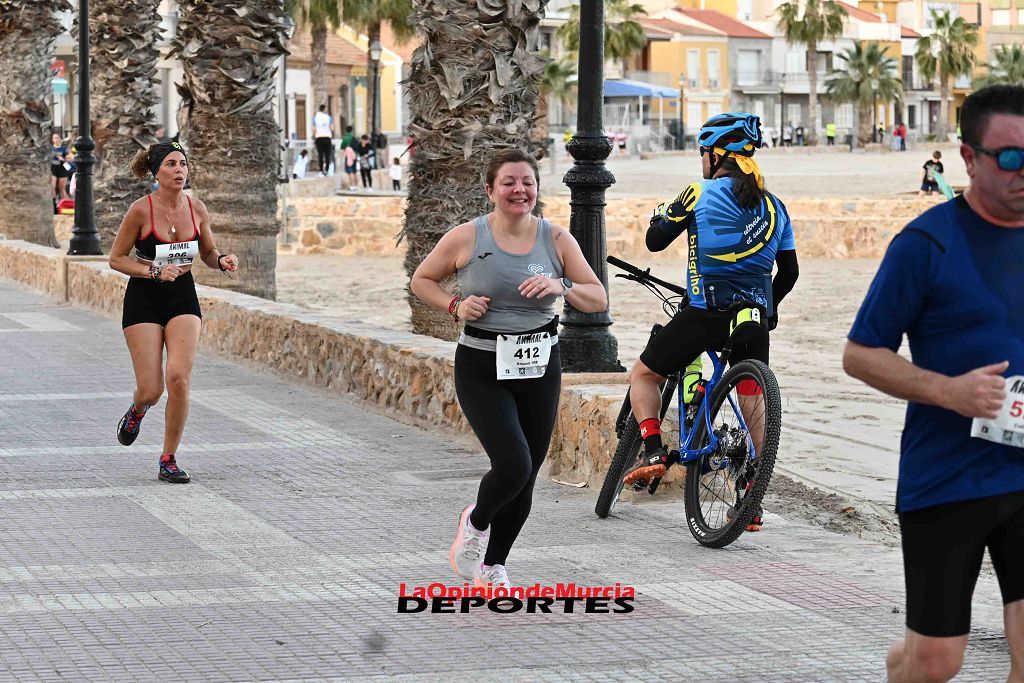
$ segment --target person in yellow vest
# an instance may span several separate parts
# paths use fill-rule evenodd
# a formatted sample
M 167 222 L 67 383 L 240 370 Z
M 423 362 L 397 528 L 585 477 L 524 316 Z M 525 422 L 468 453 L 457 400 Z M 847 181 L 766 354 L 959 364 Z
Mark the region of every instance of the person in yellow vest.
M 827 146 L 835 146 L 836 129 L 836 125 L 833 121 L 826 124 L 826 130 Z

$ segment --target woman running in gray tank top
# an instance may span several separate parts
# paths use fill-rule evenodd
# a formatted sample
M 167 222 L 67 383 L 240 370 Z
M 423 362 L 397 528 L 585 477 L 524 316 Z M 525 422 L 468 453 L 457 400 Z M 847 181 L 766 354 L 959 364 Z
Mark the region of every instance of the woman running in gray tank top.
M 507 556 L 530 512 L 534 483 L 548 450 L 558 405 L 561 374 L 554 301 L 562 295 L 577 309 L 586 313 L 606 310 L 607 293 L 568 231 L 532 215 L 537 201 L 539 175 L 536 160 L 518 149 L 495 153 L 487 165 L 485 189 L 494 207 L 493 212 L 450 229 L 412 275 L 411 289 L 423 303 L 448 312 L 465 324 L 455 355 L 455 387 L 460 406 L 491 461 L 491 469 L 481 480 L 476 502 L 463 509 L 449 559 L 457 575 L 482 585 L 511 586 L 505 567 Z M 453 297 L 439 283 L 456 274 L 462 297 Z

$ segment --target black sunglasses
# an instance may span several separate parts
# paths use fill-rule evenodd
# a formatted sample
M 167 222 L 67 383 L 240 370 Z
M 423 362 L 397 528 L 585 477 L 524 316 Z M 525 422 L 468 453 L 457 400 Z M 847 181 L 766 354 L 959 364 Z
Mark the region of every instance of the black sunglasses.
M 1014 147 L 1005 147 L 998 149 L 989 149 L 979 146 L 971 145 L 972 148 L 981 153 L 995 158 L 999 169 L 1008 172 L 1019 172 L 1024 166 L 1024 148 Z

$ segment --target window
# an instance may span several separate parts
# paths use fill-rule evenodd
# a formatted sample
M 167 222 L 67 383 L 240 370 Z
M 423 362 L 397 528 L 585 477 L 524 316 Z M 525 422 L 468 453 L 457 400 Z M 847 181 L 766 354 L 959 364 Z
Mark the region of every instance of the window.
M 902 68 L 902 77 L 904 89 L 911 89 L 913 82 L 913 65 L 914 55 L 903 55 L 901 60 Z
M 1010 26 L 1010 10 L 1005 9 L 1003 10 L 992 10 L 992 26 Z
M 693 88 L 700 86 L 700 52 L 696 49 L 687 49 L 687 86 Z
M 738 0 L 737 7 L 737 18 L 742 21 L 751 21 L 752 19 L 753 0 Z
M 707 51 L 708 87 L 714 89 L 719 88 L 720 78 L 720 65 L 719 60 L 720 54 L 718 50 L 713 49 Z
M 760 65 L 760 55 L 759 51 L 753 50 L 739 50 L 737 54 L 737 64 L 736 81 L 739 86 L 757 84 L 759 79 Z
M 853 105 L 850 103 L 845 103 L 840 105 L 836 108 L 835 121 L 838 128 L 852 128 L 853 124 Z
M 801 105 L 798 103 L 787 103 L 786 119 L 783 124 L 791 124 L 795 126 L 802 125 L 802 114 Z
M 825 51 L 817 51 L 817 73 L 827 73 L 832 71 L 832 53 Z M 803 70 L 810 73 L 810 53 L 805 51 L 805 61 Z
M 916 105 L 908 105 L 907 110 L 908 127 L 911 129 L 916 129 L 917 125 L 917 110 Z
M 806 72 L 806 57 L 805 50 L 791 50 L 786 53 L 786 73 L 797 73 Z
M 688 102 L 686 109 L 686 126 L 691 129 L 699 128 L 704 122 L 705 120 L 702 115 L 702 104 L 698 102 Z
M 1024 9 L 1018 9 L 1017 12 L 1017 24 L 1020 25 L 1024 25 Z
M 721 101 L 707 104 L 707 118 L 709 119 L 712 117 L 722 113 L 723 110 Z

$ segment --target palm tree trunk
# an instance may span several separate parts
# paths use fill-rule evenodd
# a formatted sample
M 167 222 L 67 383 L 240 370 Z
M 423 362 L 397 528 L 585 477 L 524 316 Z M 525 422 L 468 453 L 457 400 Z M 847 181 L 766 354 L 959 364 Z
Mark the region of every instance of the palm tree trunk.
M 858 136 L 859 142 L 862 147 L 867 144 L 871 143 L 872 139 L 871 127 L 872 125 L 872 117 L 869 109 L 870 105 L 866 105 L 862 103 L 858 103 Z
M 366 131 L 371 137 L 371 144 L 376 150 L 376 140 L 373 136 L 376 128 L 376 123 L 373 119 L 375 113 L 374 104 L 377 100 L 378 95 L 377 91 L 378 87 L 380 65 L 378 62 L 376 77 L 373 71 L 373 64 L 369 54 L 369 46 L 380 40 L 381 28 L 381 23 L 378 21 L 370 24 L 367 34 L 368 40 L 367 63 L 369 67 L 367 94 L 366 119 Z M 379 117 L 380 112 L 376 110 L 376 113 Z
M 950 79 L 947 73 L 940 73 L 939 79 L 940 91 L 940 102 L 939 119 L 936 134 L 937 141 L 945 142 L 948 136 L 949 105 L 948 101 L 950 86 Z
M 809 120 L 805 125 L 805 137 L 807 146 L 816 146 L 818 142 L 817 133 L 818 99 L 817 89 L 818 85 L 818 77 L 817 68 L 819 56 L 816 47 L 816 41 L 808 40 L 807 47 L 808 81 L 809 85 L 808 108 L 808 116 Z
M 311 44 L 310 44 L 312 65 L 311 74 L 311 84 L 315 103 L 313 111 L 318 111 L 320 106 L 327 104 L 328 98 L 326 72 L 326 43 L 328 30 L 326 24 L 317 24 L 312 27 L 311 32 Z
M 538 87 L 546 61 L 537 53 L 538 28 L 547 0 L 530 3 L 470 2 L 463 0 L 414 0 L 414 23 L 420 27 L 426 39 L 412 57 L 408 88 L 412 112 L 410 128 L 416 144 L 412 153 L 408 201 L 402 235 L 407 241 L 405 267 L 409 277 L 446 231 L 456 225 L 488 212 L 489 204 L 480 178 L 490 156 L 502 148 L 523 148 L 534 154 L 541 150 L 533 137 L 537 107 Z M 426 307 L 409 294 L 413 331 L 446 339 L 454 339 L 458 329 L 449 316 Z
M 0 178 L 4 178 L 5 188 L 0 194 L 0 233 L 11 239 L 20 239 L 52 247 L 59 245 L 54 236 L 49 162 L 51 113 L 49 106 L 51 77 L 48 68 L 55 39 L 63 30 L 56 12 L 71 9 L 65 0 L 0 0 L 0 69 L 4 84 L 0 89 Z
M 93 132 L 101 160 L 95 176 L 96 221 L 103 249 L 108 252 L 122 220 L 132 202 L 149 191 L 149 182 L 136 180 L 129 168 L 130 160 L 138 150 L 155 142 L 156 124 L 151 113 L 159 100 L 155 86 L 157 63 L 160 57 L 157 45 L 161 31 L 157 0 L 92 0 L 90 24 L 93 124 Z
M 274 119 L 273 98 L 278 60 L 285 52 L 283 0 L 179 0 L 181 19 L 171 55 L 180 57 L 184 66 L 184 94 L 192 107 L 183 138 L 193 159 L 190 181 L 196 195 L 206 203 L 219 251 L 238 254 L 240 269 L 233 280 L 205 267 L 195 268 L 196 281 L 271 299 L 275 298 L 276 237 L 280 230 L 277 212 L 278 127 Z

